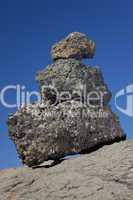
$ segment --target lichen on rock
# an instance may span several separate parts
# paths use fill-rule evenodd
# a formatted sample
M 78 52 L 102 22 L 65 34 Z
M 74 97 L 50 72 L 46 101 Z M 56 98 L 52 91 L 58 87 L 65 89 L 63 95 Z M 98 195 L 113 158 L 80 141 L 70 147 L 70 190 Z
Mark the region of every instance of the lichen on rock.
M 96 46 L 95 42 L 87 38 L 86 35 L 78 32 L 74 32 L 70 34 L 66 37 L 66 38 L 55 44 L 53 46 L 51 51 L 52 57 L 53 60 L 62 59 L 75 58 L 73 59 L 82 60 L 84 58 L 93 58 L 94 54 L 95 54 L 95 50 Z
M 19 156 L 23 163 L 31 167 L 35 165 L 38 165 L 47 160 L 58 160 L 65 156 L 70 154 L 88 152 L 93 148 L 118 141 L 126 139 L 126 135 L 121 127 L 118 119 L 111 109 L 109 103 L 112 95 L 105 82 L 102 73 L 100 69 L 96 67 L 86 66 L 80 61 L 84 58 L 88 58 L 93 57 L 95 48 L 95 43 L 90 40 L 83 34 L 75 32 L 77 33 L 71 33 L 68 37 L 56 44 L 52 48 L 52 57 L 54 61 L 51 65 L 49 65 L 44 69 L 37 73 L 36 78 L 39 82 L 42 101 L 41 103 L 36 103 L 25 106 L 21 108 L 13 115 L 8 117 L 8 125 L 10 138 L 12 139 L 16 146 Z

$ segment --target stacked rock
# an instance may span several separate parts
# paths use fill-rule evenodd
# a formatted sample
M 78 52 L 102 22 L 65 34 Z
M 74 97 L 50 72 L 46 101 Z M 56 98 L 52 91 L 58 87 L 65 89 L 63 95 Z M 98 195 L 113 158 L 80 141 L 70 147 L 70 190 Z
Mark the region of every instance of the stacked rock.
M 82 58 L 91 58 L 94 56 L 95 48 L 95 42 L 89 39 L 83 34 L 76 32 L 74 32 L 64 39 L 57 43 L 52 48 L 52 55 L 53 63 L 41 71 L 37 73 L 36 79 L 39 81 L 40 87 L 40 91 L 42 102 L 31 104 L 21 108 L 13 115 L 9 117 L 8 121 L 9 133 L 16 146 L 19 155 L 23 163 L 29 166 L 38 165 L 47 160 L 57 160 L 67 155 L 78 153 L 87 152 L 96 147 L 107 144 L 126 139 L 126 135 L 121 128 L 118 117 L 112 112 L 109 104 L 111 97 L 111 93 L 105 83 L 101 72 L 99 68 L 92 67 L 82 64 Z

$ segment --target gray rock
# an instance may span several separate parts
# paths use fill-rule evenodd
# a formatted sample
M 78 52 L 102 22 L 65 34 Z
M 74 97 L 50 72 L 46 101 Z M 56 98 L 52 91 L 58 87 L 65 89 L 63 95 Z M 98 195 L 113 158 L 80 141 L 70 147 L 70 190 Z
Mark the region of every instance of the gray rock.
M 65 59 L 67 60 L 60 59 L 62 60 L 58 60 L 52 64 L 47 66 L 45 69 L 37 73 L 36 78 L 36 80 L 38 80 L 40 84 L 40 89 L 42 96 L 43 97 L 45 101 L 49 101 L 52 103 L 69 99 L 69 100 L 73 99 L 77 99 L 82 101 L 86 101 L 86 97 L 92 92 L 97 92 L 100 96 L 102 93 L 103 97 L 103 104 L 107 105 L 108 104 L 110 100 L 112 95 L 104 81 L 100 68 L 86 66 L 79 61 L 74 59 Z M 68 96 L 71 95 L 70 97 Z
M 111 93 L 105 83 L 101 72 L 99 68 L 87 67 L 79 61 L 83 58 L 90 57 L 94 54 L 95 44 L 86 38 L 86 36 L 80 33 L 72 33 L 67 38 L 55 45 L 52 49 L 52 54 L 54 62 L 45 69 L 38 73 L 36 77 L 40 84 L 40 91 L 42 98 L 42 103 L 36 103 L 33 105 L 26 106 L 20 109 L 13 115 L 9 116 L 8 123 L 9 134 L 15 145 L 19 155 L 23 163 L 29 166 L 39 165 L 43 162 L 51 159 L 56 161 L 67 155 L 77 153 L 90 151 L 104 144 L 108 144 L 116 141 L 125 140 L 126 136 L 122 129 L 121 129 L 119 121 L 115 114 L 111 110 L 109 103 L 111 97 Z
M 31 105 L 23 108 L 17 111 L 15 115 L 10 117 L 8 121 L 9 132 L 11 137 L 15 144 L 19 155 L 24 164 L 31 166 L 37 165 L 47 160 L 56 160 L 61 158 L 66 155 L 71 154 L 89 151 L 97 146 L 113 142 L 117 140 L 121 140 L 125 139 L 125 135 L 123 131 L 120 127 L 119 122 L 117 118 L 108 107 L 106 107 L 100 110 L 95 108 L 90 108 L 76 101 L 72 101 L 68 102 L 61 103 L 56 106 L 41 104 Z
M 49 168 L 40 168 L 33 170 L 27 167 L 15 169 L 0 170 L 0 199 L 3 200 L 60 200 L 64 199 L 67 200 L 132 200 L 133 198 L 133 140 L 128 141 L 112 144 L 114 145 L 105 146 L 97 151 L 90 154 L 82 155 L 75 159 L 67 160 L 56 166 Z
M 74 58 L 78 60 L 82 60 L 84 58 L 93 58 L 95 52 L 95 48 L 96 46 L 94 41 L 88 39 L 85 34 L 83 34 L 78 32 L 74 32 L 70 34 L 69 34 L 66 38 L 55 44 L 52 48 L 51 55 L 52 53 L 52 58 L 53 60 L 62 59 Z

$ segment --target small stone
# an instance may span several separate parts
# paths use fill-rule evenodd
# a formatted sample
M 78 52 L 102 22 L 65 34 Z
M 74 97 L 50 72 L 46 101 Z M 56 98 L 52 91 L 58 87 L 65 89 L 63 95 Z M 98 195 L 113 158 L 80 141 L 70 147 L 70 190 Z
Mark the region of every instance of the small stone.
M 93 58 L 95 52 L 95 48 L 96 46 L 95 42 L 87 38 L 86 35 L 78 32 L 74 32 L 70 34 L 66 37 L 66 38 L 55 44 L 52 48 L 51 55 L 52 53 L 52 58 L 54 61 L 58 59 L 63 59 L 74 58 L 78 60 L 82 60 L 84 58 Z

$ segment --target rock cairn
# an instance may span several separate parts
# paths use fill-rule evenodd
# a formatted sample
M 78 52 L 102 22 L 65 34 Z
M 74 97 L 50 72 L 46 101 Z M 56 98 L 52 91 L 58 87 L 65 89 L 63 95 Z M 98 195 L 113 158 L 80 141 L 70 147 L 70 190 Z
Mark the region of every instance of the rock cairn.
M 11 138 L 15 144 L 19 155 L 23 163 L 31 167 L 40 164 L 45 161 L 50 160 L 58 160 L 67 155 L 88 152 L 103 145 L 126 139 L 126 136 L 120 126 L 119 119 L 112 111 L 109 104 L 111 97 L 111 93 L 104 81 L 100 68 L 87 66 L 81 63 L 83 58 L 91 58 L 94 56 L 95 48 L 95 42 L 89 39 L 83 34 L 77 32 L 73 32 L 64 39 L 57 43 L 52 48 L 52 57 L 53 63 L 45 68 L 45 69 L 37 73 L 36 78 L 39 83 L 42 102 L 40 102 L 25 106 L 21 108 L 13 115 L 9 116 L 8 123 L 9 133 Z

